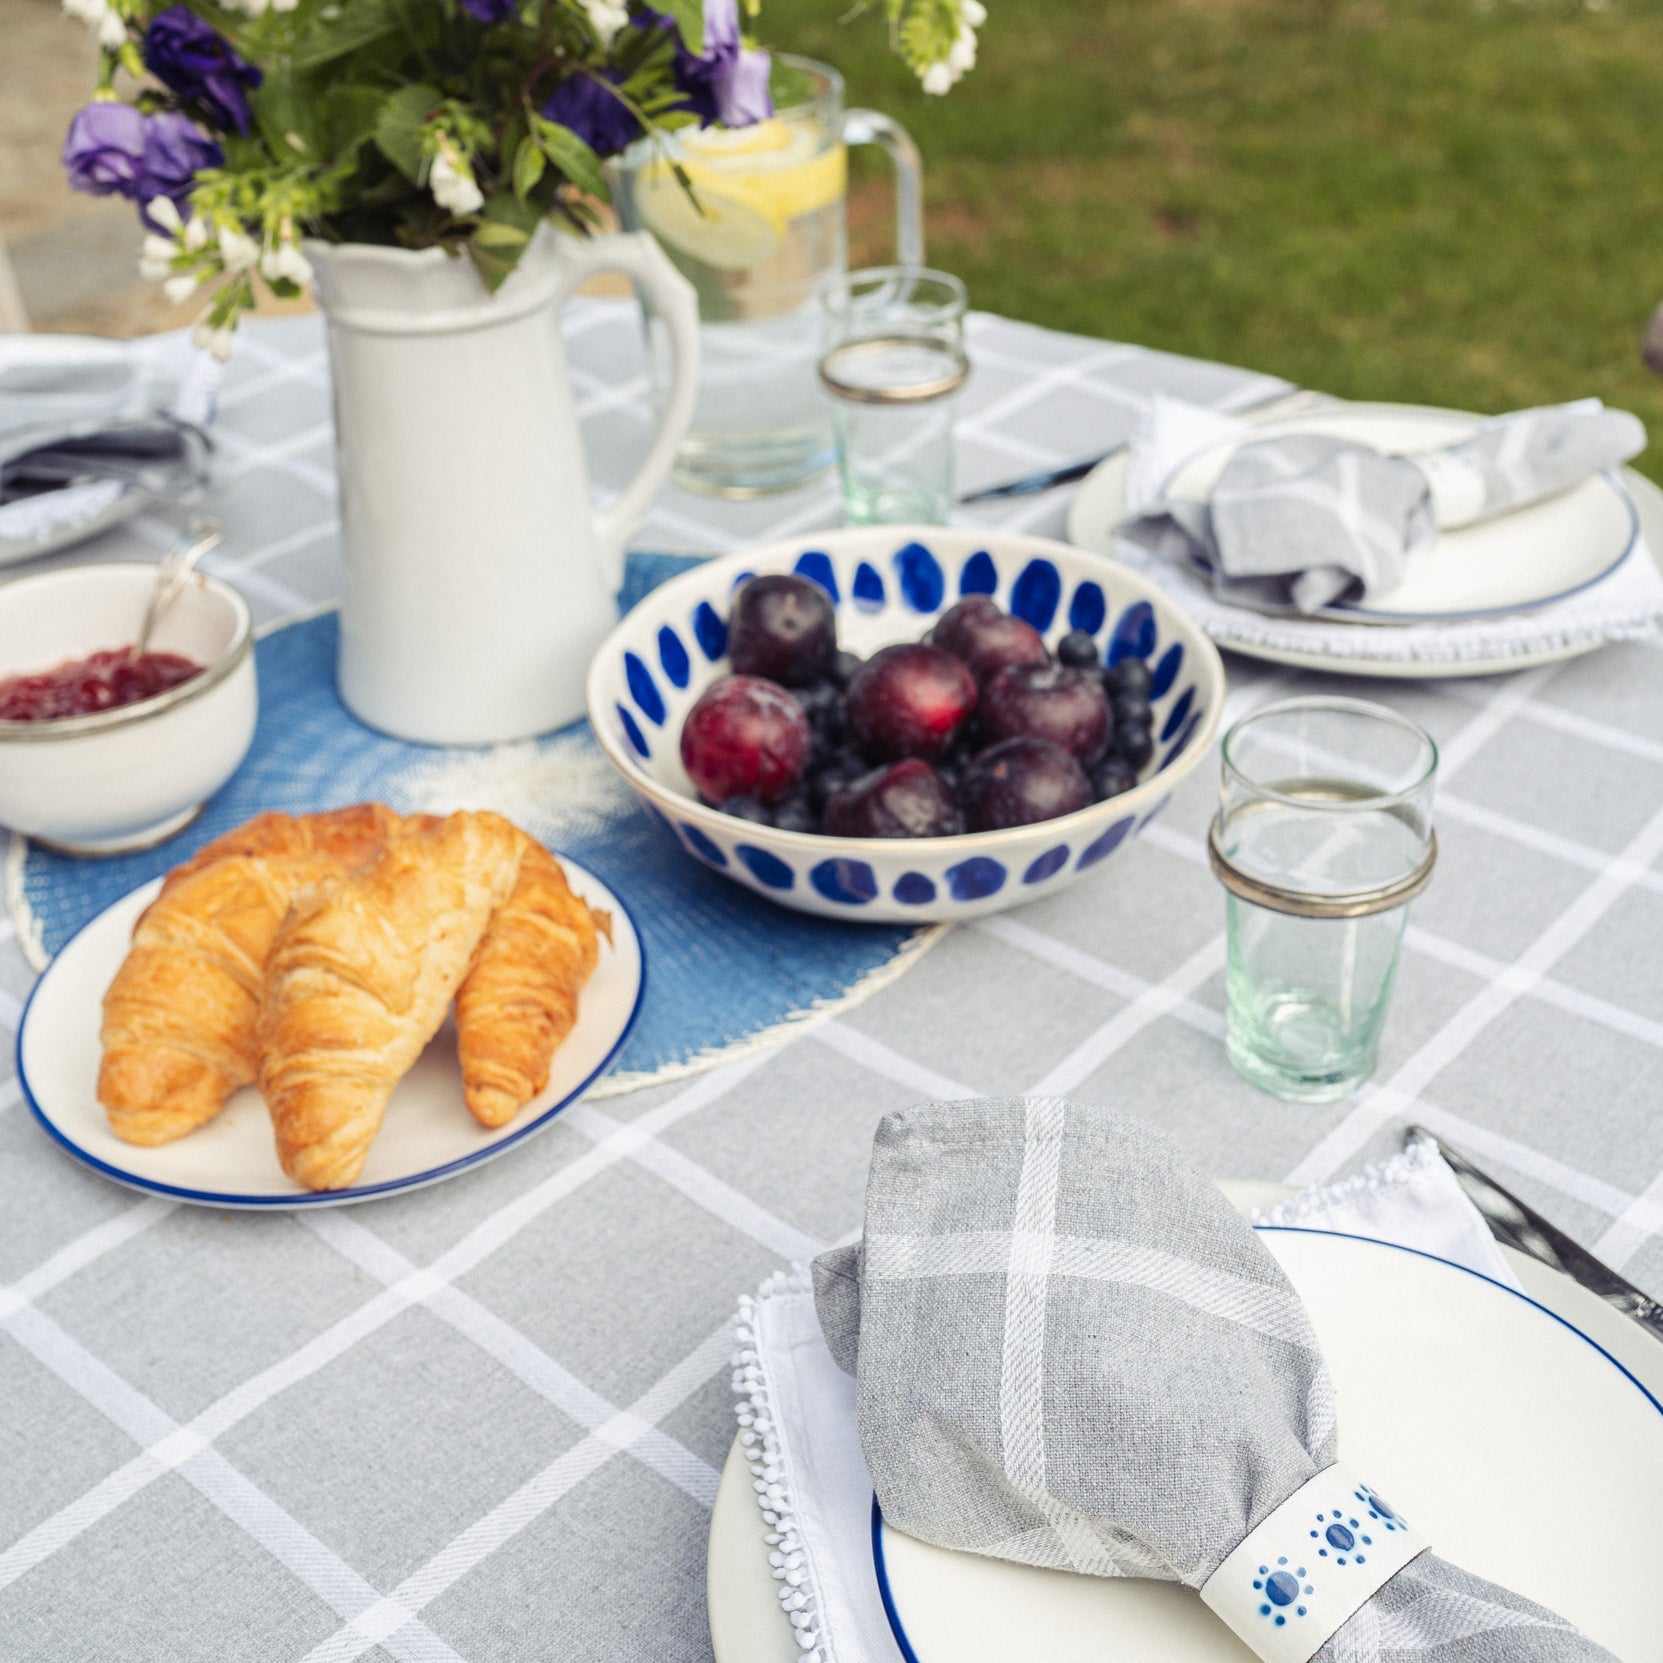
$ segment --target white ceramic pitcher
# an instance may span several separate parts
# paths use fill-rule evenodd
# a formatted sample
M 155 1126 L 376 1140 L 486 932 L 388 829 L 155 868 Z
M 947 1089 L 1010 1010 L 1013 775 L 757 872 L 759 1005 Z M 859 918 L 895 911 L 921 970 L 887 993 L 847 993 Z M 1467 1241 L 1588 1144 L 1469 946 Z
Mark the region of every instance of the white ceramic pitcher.
M 377 246 L 309 244 L 318 298 L 328 318 L 345 572 L 338 671 L 340 697 L 359 720 L 400 738 L 440 745 L 524 739 L 580 717 L 590 655 L 614 623 L 624 547 L 671 468 L 695 398 L 699 344 L 695 292 L 647 235 L 577 238 L 544 225 L 497 294 L 489 294 L 467 257 Z M 559 325 L 559 309 L 581 282 L 602 269 L 628 275 L 668 321 L 674 360 L 672 392 L 647 459 L 620 498 L 603 513 L 594 510 Z

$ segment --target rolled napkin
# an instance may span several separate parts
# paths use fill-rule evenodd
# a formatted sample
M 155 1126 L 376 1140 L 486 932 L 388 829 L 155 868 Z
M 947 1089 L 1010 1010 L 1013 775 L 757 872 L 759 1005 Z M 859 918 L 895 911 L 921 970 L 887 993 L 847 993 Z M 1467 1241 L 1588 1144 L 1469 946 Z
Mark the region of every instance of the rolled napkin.
M 1398 586 L 1415 558 L 1432 547 L 1438 532 L 1489 519 L 1573 487 L 1637 454 L 1645 445 L 1645 431 L 1636 417 L 1591 399 L 1492 417 L 1462 441 L 1430 451 L 1394 457 L 1339 437 L 1293 433 L 1244 444 L 1232 454 L 1206 501 L 1165 500 L 1123 522 L 1120 533 L 1163 554 L 1205 567 L 1220 598 L 1237 604 L 1315 612 L 1343 598 L 1371 598 Z
M 0 339 L 0 502 L 54 490 L 77 481 L 112 480 L 173 499 L 190 498 L 206 484 L 209 443 L 201 426 L 177 409 L 178 378 L 165 375 L 151 357 L 106 343 L 24 336 Z
M 1436 1558 L 1363 1479 L 1337 1464 L 1334 1392 L 1306 1312 L 1278 1265 L 1227 1201 L 1153 1130 L 1100 1109 L 1037 1099 L 930 1105 L 889 1115 L 876 1133 L 862 1243 L 823 1254 L 813 1263 L 817 1311 L 831 1355 L 854 1375 L 860 1442 L 885 1518 L 906 1533 L 952 1548 L 1088 1574 L 1158 1577 L 1191 1585 L 1259 1655 L 1283 1663 L 1377 1663 L 1437 1648 L 1442 1663 L 1611 1663 L 1610 1655 L 1551 1612 Z

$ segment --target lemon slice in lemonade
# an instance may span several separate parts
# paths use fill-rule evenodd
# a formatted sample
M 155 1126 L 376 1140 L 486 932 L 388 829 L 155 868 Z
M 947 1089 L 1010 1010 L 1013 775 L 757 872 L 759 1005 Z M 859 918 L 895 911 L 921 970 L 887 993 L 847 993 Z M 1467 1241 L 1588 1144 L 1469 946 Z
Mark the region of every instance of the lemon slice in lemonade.
M 761 263 L 777 249 L 789 221 L 841 199 L 846 189 L 846 153 L 841 145 L 824 146 L 820 136 L 773 118 L 733 132 L 714 129 L 685 135 L 683 164 L 700 202 L 695 208 L 668 165 L 660 160 L 646 168 L 638 189 L 638 208 L 644 222 L 665 242 L 716 269 L 743 270 Z

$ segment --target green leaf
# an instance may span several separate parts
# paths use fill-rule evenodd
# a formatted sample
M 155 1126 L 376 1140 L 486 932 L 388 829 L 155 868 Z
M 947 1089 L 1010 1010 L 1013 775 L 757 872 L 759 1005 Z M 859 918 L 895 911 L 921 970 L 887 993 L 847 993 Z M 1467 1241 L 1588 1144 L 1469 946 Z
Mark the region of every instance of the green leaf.
M 295 77 L 282 68 L 269 74 L 251 98 L 250 102 L 257 127 L 273 158 L 281 162 L 299 157 L 312 162 L 318 161 L 325 141 L 314 89 L 298 87 Z
M 469 253 L 489 291 L 495 292 L 515 269 L 543 215 L 541 208 L 521 202 L 512 194 L 502 193 L 487 200 L 479 223 L 468 243 Z
M 542 178 L 546 167 L 546 159 L 542 150 L 534 140 L 527 136 L 518 146 L 513 165 L 513 184 L 515 192 L 520 199 L 526 199 Z
M 306 70 L 331 62 L 391 33 L 399 26 L 398 12 L 390 0 L 336 0 L 336 4 L 319 12 L 305 28 L 296 44 L 292 62 L 295 69 Z
M 678 26 L 684 44 L 694 53 L 702 52 L 704 36 L 703 0 L 656 0 L 656 8 L 672 17 Z
M 380 114 L 387 96 L 383 90 L 371 86 L 343 83 L 330 88 L 324 99 L 324 123 L 329 154 L 336 160 L 347 159 L 374 136 Z
M 442 99 L 442 94 L 436 89 L 420 82 L 401 88 L 385 100 L 376 119 L 374 130 L 375 142 L 382 153 L 412 183 L 420 184 L 424 160 L 422 149 L 422 128 L 429 114 Z
M 596 154 L 587 143 L 569 128 L 538 116 L 534 124 L 534 130 L 543 151 L 550 162 L 574 184 L 589 194 L 609 201 L 609 191 Z

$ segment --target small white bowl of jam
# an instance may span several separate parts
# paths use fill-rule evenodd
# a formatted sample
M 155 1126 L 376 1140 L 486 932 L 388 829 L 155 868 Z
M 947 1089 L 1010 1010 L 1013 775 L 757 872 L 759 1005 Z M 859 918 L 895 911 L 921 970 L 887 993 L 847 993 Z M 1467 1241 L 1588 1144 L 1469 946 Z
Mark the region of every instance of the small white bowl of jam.
M 132 654 L 155 573 L 151 564 L 114 563 L 73 566 L 0 585 L 0 823 L 52 847 L 76 854 L 112 854 L 150 846 L 184 829 L 240 765 L 252 741 L 258 709 L 252 622 L 246 602 L 228 583 L 196 572 L 161 619 L 143 660 Z

